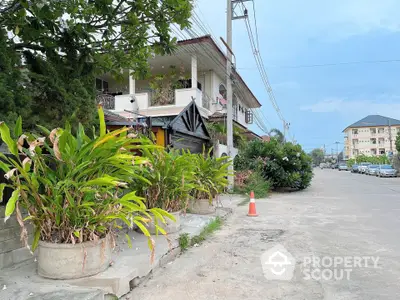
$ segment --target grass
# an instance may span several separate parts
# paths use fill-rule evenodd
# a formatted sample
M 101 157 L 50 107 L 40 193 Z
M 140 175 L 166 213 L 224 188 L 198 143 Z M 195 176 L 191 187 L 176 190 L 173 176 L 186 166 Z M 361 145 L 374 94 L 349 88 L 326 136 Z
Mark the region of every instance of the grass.
M 179 236 L 179 245 L 182 251 L 186 251 L 190 246 L 190 237 L 188 233 L 184 233 Z
M 243 199 L 239 204 L 238 202 L 238 206 L 244 206 L 248 204 L 250 200 L 249 197 L 246 197 L 244 198 Z
M 216 217 L 216 218 L 209 222 L 202 230 L 199 235 L 194 236 L 190 239 L 189 234 L 185 233 L 181 234 L 179 237 L 179 244 L 182 251 L 188 250 L 187 249 L 191 246 L 192 246 L 200 244 L 204 241 L 213 233 L 217 230 L 221 228 L 223 221 L 220 217 Z

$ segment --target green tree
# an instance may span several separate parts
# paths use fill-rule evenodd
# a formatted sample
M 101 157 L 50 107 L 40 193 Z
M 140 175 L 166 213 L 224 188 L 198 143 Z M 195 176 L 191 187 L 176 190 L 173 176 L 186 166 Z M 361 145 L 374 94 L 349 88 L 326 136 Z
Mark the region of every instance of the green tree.
M 11 50 L 7 45 L 7 35 L 6 31 L 0 29 L 0 108 L 1 106 L 0 115 L 0 120 L 11 124 L 15 124 L 15 121 L 20 114 L 24 119 L 28 116 L 30 111 L 31 99 L 25 91 L 25 88 L 28 83 L 27 79 L 21 71 L 21 61 L 19 55 Z
M 266 181 L 267 179 L 273 188 L 285 187 L 292 188 L 303 189 L 309 186 L 313 175 L 310 156 L 305 153 L 300 145 L 296 145 L 289 142 L 282 144 L 276 139 L 272 139 L 268 142 L 265 142 L 257 140 L 249 142 L 243 150 L 234 159 L 235 170 L 240 171 L 248 170 L 260 172 Z
M 318 165 L 324 161 L 324 151 L 322 149 L 318 148 L 314 149 L 313 149 L 310 154 L 312 161 L 314 164 Z
M 400 153 L 400 133 L 398 133 L 396 137 L 395 146 L 396 146 L 396 150 Z
M 16 79 L 26 73 L 29 83 L 25 89 L 25 93 L 32 101 L 30 118 L 24 120 L 33 125 L 40 119 L 42 125 L 57 126 L 63 123 L 65 119 L 75 113 L 78 120 L 84 123 L 91 123 L 95 117 L 94 89 L 95 75 L 109 73 L 117 79 L 122 79 L 121 69 L 133 70 L 134 77 L 145 77 L 148 73 L 148 59 L 153 53 L 162 55 L 173 52 L 176 39 L 171 35 L 171 22 L 182 28 L 190 25 L 189 20 L 192 7 L 192 0 L 85 0 L 41 1 L 19 0 L 2 0 L 0 4 L 0 30 L 6 40 L 4 47 L 6 55 L 5 61 L 12 59 L 24 61 L 24 68 L 20 69 L 21 74 L 17 74 Z M 14 101 L 15 108 L 8 114 L 17 114 L 23 105 Z
M 276 128 L 274 128 L 269 131 L 269 136 L 272 138 L 276 139 L 279 143 L 283 144 L 285 142 L 285 138 L 283 133 L 278 129 Z

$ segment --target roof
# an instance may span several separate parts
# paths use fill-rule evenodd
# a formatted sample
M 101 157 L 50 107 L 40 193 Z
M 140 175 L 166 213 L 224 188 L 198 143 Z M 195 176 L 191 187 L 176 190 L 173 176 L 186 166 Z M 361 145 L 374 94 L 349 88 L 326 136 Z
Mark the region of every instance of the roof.
M 368 116 L 346 127 L 343 131 L 347 130 L 349 128 L 367 127 L 371 127 L 395 125 L 400 125 L 400 120 L 395 119 L 379 115 L 368 115 Z
M 218 46 L 210 35 L 207 35 L 199 37 L 196 38 L 178 41 L 178 45 L 187 45 L 203 43 L 209 43 L 219 54 L 224 61 L 225 63 L 227 60 L 227 58 L 223 51 Z M 241 83 L 249 93 L 254 99 L 259 106 L 259 107 L 263 106 L 261 104 L 253 93 L 247 85 L 243 79 L 235 69 L 233 69 L 233 74 Z

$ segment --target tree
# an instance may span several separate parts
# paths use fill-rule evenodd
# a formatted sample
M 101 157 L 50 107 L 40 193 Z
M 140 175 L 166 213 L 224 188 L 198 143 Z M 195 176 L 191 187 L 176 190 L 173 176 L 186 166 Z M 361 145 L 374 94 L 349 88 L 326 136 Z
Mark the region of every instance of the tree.
M 279 143 L 283 143 L 285 142 L 285 138 L 283 133 L 278 129 L 276 128 L 274 128 L 269 131 L 269 136 L 276 139 Z
M 129 69 L 136 78 L 148 75 L 148 58 L 153 54 L 167 54 L 173 51 L 176 39 L 172 36 L 170 24 L 174 23 L 183 28 L 188 26 L 192 7 L 192 0 L 82 0 L 44 1 L 22 0 L 2 0 L 0 4 L 0 30 L 6 40 L 5 53 L 10 57 L 17 56 L 16 60 L 24 60 L 24 67 L 19 71 L 27 76 L 29 84 L 25 88 L 24 92 L 32 101 L 29 123 L 34 124 L 39 118 L 44 125 L 60 125 L 75 112 L 78 120 L 84 123 L 90 123 L 95 118 L 95 93 L 94 84 L 96 75 L 108 73 L 118 79 L 122 78 L 121 69 Z M 17 115 L 21 107 L 17 102 L 14 109 Z
M 324 151 L 322 149 L 318 148 L 314 149 L 313 149 L 310 154 L 313 164 L 318 165 L 324 161 Z
M 234 159 L 235 170 L 240 171 L 250 170 L 259 172 L 267 180 L 271 183 L 271 187 L 276 188 L 285 187 L 299 189 L 303 189 L 309 186 L 313 175 L 310 156 L 305 153 L 300 145 L 296 145 L 292 143 L 288 142 L 282 144 L 276 139 L 272 139 L 268 142 L 256 140 L 247 143 L 244 149 Z
M 397 152 L 400 153 L 400 133 L 398 133 L 396 137 L 395 145 L 396 147 Z

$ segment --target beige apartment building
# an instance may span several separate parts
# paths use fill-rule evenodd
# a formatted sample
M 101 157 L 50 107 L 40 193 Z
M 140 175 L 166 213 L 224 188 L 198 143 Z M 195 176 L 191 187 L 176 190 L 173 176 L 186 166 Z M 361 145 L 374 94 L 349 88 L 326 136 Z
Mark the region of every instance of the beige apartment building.
M 344 135 L 344 158 L 347 159 L 354 158 L 358 155 L 376 156 L 381 155 L 388 155 L 396 152 L 395 143 L 397 134 L 400 133 L 400 120 L 395 119 L 378 115 L 370 115 L 343 129 Z

